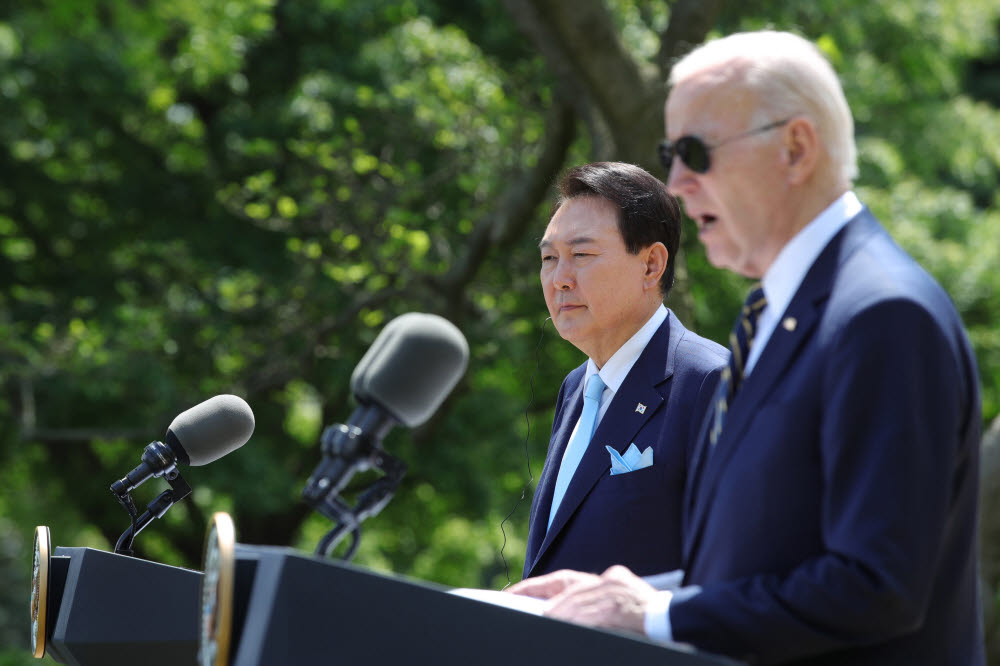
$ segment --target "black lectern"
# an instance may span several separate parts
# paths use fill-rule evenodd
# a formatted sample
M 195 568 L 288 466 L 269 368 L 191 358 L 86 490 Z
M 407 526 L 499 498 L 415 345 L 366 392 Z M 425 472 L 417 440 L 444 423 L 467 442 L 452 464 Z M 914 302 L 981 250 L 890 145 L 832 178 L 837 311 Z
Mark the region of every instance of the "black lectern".
M 258 666 L 274 664 L 412 664 L 507 666 L 511 664 L 550 666 L 554 663 L 595 664 L 622 663 L 652 663 L 669 666 L 718 666 L 737 663 L 714 655 L 665 647 L 643 639 L 603 630 L 596 630 L 447 593 L 444 587 L 381 574 L 281 548 L 235 545 L 232 563 L 221 562 L 221 571 L 232 570 L 232 626 L 225 629 L 231 645 L 220 645 L 204 632 L 199 663 L 205 666 Z M 203 612 L 209 615 L 230 603 L 221 597 L 206 603 L 215 593 L 203 594 Z M 203 629 L 219 625 L 212 617 L 203 617 Z M 205 584 L 216 578 L 206 563 Z
M 36 576 L 45 573 L 45 579 L 35 586 L 42 596 L 32 610 L 37 637 L 33 651 L 38 658 L 43 653 L 59 662 L 80 666 L 136 663 L 148 666 L 196 663 L 198 642 L 198 600 L 202 573 L 93 549 L 58 547 L 43 567 L 36 560 Z

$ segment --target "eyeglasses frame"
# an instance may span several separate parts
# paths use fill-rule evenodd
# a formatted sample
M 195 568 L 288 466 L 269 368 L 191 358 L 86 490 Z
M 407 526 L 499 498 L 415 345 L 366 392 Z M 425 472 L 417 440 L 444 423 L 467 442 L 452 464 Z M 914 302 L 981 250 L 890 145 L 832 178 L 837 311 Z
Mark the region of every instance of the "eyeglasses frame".
M 658 153 L 661 164 L 669 174 L 672 166 L 674 157 L 678 157 L 688 168 L 697 173 L 703 174 L 708 172 L 712 167 L 711 151 L 717 148 L 732 142 L 778 128 L 789 123 L 795 116 L 791 116 L 782 120 L 776 121 L 729 137 L 713 144 L 709 144 L 697 135 L 685 135 L 672 142 L 665 139 L 658 145 Z M 696 169 L 690 165 L 673 148 L 682 140 L 694 140 L 704 146 L 707 159 L 707 164 L 704 170 Z M 669 151 L 670 159 L 665 159 L 665 154 Z

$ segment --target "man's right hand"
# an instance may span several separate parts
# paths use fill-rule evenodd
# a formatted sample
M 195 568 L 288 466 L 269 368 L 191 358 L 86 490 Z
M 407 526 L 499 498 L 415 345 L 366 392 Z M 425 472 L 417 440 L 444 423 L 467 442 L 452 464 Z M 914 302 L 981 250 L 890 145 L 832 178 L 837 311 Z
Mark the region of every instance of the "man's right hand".
M 600 577 L 593 574 L 564 569 L 542 576 L 526 579 L 510 587 L 506 591 L 510 593 L 545 599 L 549 599 L 561 593 L 571 586 L 586 582 L 596 583 Z

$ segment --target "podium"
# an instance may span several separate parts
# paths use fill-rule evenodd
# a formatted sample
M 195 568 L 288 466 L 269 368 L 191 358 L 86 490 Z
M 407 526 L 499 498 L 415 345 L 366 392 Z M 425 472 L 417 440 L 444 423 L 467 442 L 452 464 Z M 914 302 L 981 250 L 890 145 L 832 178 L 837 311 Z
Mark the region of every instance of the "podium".
M 32 590 L 32 652 L 37 658 L 46 655 L 61 663 L 81 666 L 136 663 L 151 666 L 195 663 L 198 645 L 197 609 L 202 573 L 89 548 L 59 547 L 50 551 L 47 528 L 40 540 L 38 529 L 36 533 L 35 572 Z
M 203 592 L 200 666 L 262 666 L 266 664 L 308 664 L 335 663 L 339 665 L 416 664 L 502 666 L 513 664 L 549 666 L 554 662 L 579 664 L 648 663 L 669 666 L 716 666 L 738 664 L 722 657 L 660 645 L 639 637 L 577 625 L 447 593 L 445 587 L 378 573 L 282 548 L 207 544 L 206 551 L 230 552 L 213 563 L 207 554 L 204 584 L 215 589 Z M 231 595 L 220 591 L 226 578 L 232 581 Z M 219 618 L 229 612 L 230 623 Z

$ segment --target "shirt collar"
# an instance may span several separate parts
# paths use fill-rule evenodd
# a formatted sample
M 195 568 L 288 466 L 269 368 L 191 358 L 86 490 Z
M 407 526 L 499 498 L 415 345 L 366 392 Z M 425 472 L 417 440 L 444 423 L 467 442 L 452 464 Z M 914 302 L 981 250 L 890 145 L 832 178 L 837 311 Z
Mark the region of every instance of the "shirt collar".
M 588 359 L 585 377 L 597 372 L 606 386 L 616 393 L 631 369 L 653 336 L 668 316 L 668 312 L 664 305 L 660 304 L 648 321 L 626 342 L 617 350 L 599 371 L 592 359 Z
M 799 288 L 806 274 L 822 251 L 833 237 L 845 226 L 847 222 L 861 212 L 862 205 L 853 191 L 849 190 L 839 197 L 794 236 L 782 249 L 761 280 L 763 290 L 767 299 L 767 310 L 773 313 L 783 313 Z

